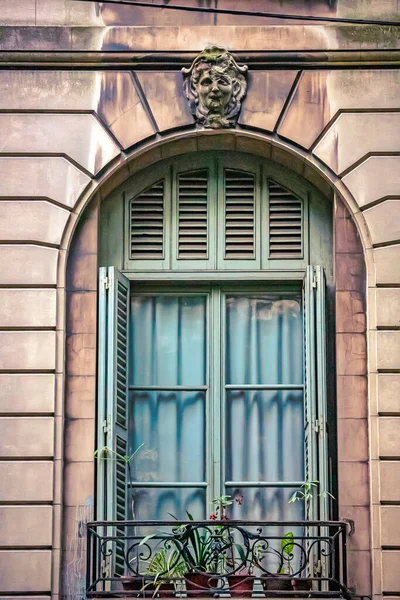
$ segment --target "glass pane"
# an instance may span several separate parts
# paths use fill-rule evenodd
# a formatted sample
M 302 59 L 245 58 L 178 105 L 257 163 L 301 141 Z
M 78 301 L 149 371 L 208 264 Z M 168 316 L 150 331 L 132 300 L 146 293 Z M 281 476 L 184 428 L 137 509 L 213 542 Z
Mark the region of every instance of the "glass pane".
M 135 457 L 132 469 L 132 478 L 137 481 L 168 481 L 183 482 L 188 481 L 199 482 L 205 480 L 205 399 L 206 395 L 204 391 L 183 392 L 169 391 L 130 391 L 130 408 L 129 413 L 131 421 L 129 430 L 133 433 L 130 437 L 130 455 L 143 444 Z
M 301 300 L 300 295 L 287 297 L 277 294 L 246 297 L 235 296 L 226 298 L 227 324 L 226 344 L 227 348 L 226 377 L 226 384 L 299 384 L 303 383 L 302 330 Z
M 183 296 L 161 295 L 159 296 L 136 296 L 131 299 L 131 323 L 130 384 L 143 386 L 152 385 L 170 386 L 177 385 L 205 385 L 206 377 L 206 296 Z
M 135 488 L 131 490 L 131 497 L 130 504 L 132 508 L 133 518 L 137 520 L 172 520 L 171 514 L 178 519 L 187 520 L 186 510 L 196 519 L 205 519 L 206 492 L 205 488 Z
M 226 487 L 226 494 L 230 495 L 235 499 L 239 499 L 242 504 L 235 502 L 230 506 L 227 512 L 229 517 L 236 519 L 275 521 L 304 520 L 304 503 L 299 501 L 289 504 L 289 499 L 298 488 L 238 488 Z
M 228 390 L 226 394 L 226 481 L 302 481 L 304 476 L 304 460 L 303 393 L 299 391 L 282 391 L 260 390 L 254 391 Z

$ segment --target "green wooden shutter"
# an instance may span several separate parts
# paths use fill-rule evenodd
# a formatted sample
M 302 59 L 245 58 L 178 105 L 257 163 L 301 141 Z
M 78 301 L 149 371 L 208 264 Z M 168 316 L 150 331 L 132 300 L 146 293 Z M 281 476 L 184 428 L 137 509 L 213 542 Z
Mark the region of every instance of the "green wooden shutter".
M 98 448 L 106 447 L 111 451 L 101 453 L 98 460 L 97 513 L 99 519 L 108 521 L 123 520 L 127 519 L 127 473 L 126 462 L 121 458 L 128 454 L 127 443 L 128 349 L 129 289 L 129 280 L 113 267 L 100 268 L 99 289 L 99 378 L 98 401 Z M 123 544 L 118 544 L 113 555 L 115 560 L 111 572 L 122 576 L 124 570 L 123 555 Z M 113 534 L 122 534 L 117 527 Z

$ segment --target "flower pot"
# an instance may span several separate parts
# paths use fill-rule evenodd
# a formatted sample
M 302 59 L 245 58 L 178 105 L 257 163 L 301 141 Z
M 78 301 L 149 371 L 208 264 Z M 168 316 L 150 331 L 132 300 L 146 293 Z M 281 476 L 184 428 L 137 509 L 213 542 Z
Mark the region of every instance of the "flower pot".
M 290 577 L 285 575 L 281 575 L 277 574 L 278 575 L 263 577 L 261 578 L 263 586 L 265 591 L 292 591 L 292 586 Z
M 188 593 L 188 597 L 209 597 L 214 595 L 216 591 L 218 584 L 218 578 L 210 575 L 206 573 L 195 572 L 193 573 L 186 573 L 185 577 L 186 585 L 186 589 Z
M 228 576 L 228 579 L 231 597 L 251 597 L 253 590 L 253 577 L 248 575 L 234 574 Z
M 294 591 L 298 591 L 305 592 L 311 591 L 312 587 L 312 581 L 311 579 L 303 578 L 293 578 L 291 581 L 292 586 Z M 299 597 L 300 597 L 304 595 L 299 595 Z
M 140 596 L 145 595 L 145 588 L 146 584 L 143 577 L 137 577 L 131 576 L 133 577 L 125 577 L 121 578 L 121 582 L 124 590 L 129 591 L 133 591 L 137 592 L 136 596 Z
M 175 596 L 175 586 L 173 582 L 164 582 L 159 585 L 150 584 L 149 588 L 152 593 L 151 596 L 161 598 L 171 598 Z

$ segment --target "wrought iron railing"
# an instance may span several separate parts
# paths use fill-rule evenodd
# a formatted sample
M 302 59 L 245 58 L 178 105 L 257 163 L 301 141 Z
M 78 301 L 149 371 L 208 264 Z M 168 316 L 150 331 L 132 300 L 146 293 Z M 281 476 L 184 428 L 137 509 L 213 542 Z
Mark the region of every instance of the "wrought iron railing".
M 267 522 L 226 520 L 222 521 L 130 521 L 89 523 L 87 529 L 87 597 L 234 597 L 302 596 L 307 597 L 350 597 L 347 585 L 346 550 L 347 523 L 313 521 Z

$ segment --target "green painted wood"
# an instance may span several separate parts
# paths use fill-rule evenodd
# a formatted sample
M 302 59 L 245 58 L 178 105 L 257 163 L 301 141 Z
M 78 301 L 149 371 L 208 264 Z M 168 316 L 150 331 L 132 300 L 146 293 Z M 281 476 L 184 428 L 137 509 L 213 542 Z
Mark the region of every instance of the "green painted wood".
M 107 443 L 105 426 L 107 422 L 106 409 L 106 402 L 107 340 L 107 293 L 106 284 L 108 272 L 108 267 L 100 267 L 99 272 L 98 313 L 98 381 L 97 404 L 97 432 L 96 447 L 99 449 L 103 448 Z M 96 515 L 98 520 L 104 520 L 107 518 L 106 487 L 106 466 L 104 461 L 100 457 L 97 461 L 97 492 Z

